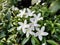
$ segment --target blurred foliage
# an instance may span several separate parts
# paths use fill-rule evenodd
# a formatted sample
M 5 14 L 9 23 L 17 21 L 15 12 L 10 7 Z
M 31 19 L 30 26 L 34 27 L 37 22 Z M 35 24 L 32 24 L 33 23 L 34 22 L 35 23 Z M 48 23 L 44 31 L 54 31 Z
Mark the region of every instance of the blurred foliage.
M 24 34 L 20 31 L 17 31 L 16 28 L 18 26 L 17 22 L 21 20 L 18 19 L 21 19 L 16 17 L 16 16 L 19 12 L 19 9 L 18 11 L 14 11 L 12 10 L 12 6 L 16 4 L 17 2 L 17 0 L 0 0 L 0 45 L 41 45 L 41 43 L 46 42 L 46 45 L 60 45 L 60 0 L 44 0 L 43 4 L 44 2 L 45 4 L 44 5 L 40 4 L 32 6 L 31 9 L 31 10 L 35 10 L 36 12 L 34 13 L 40 13 L 38 12 L 42 13 L 43 18 L 44 16 L 44 21 L 38 22 L 39 24 L 44 25 L 42 24 L 46 23 L 45 27 L 46 25 L 46 31 L 50 33 L 49 34 L 46 38 L 45 36 L 42 42 L 40 41 L 36 38 L 32 36 L 31 36 L 28 38 L 26 38 Z

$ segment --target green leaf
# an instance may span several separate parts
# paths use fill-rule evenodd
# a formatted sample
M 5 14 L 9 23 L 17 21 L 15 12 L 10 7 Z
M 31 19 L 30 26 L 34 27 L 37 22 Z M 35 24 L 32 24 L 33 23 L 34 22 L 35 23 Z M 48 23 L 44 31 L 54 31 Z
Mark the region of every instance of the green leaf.
M 55 12 L 59 10 L 60 8 L 60 1 L 55 1 L 53 2 L 52 2 L 49 9 L 52 11 L 50 12 Z
M 11 13 L 10 9 L 9 9 L 6 16 L 9 21 L 10 21 L 11 15 Z
M 47 40 L 48 43 L 52 45 L 58 45 L 58 43 L 57 43 L 53 40 Z
M 3 45 L 2 41 L 1 43 L 0 41 L 0 45 Z
M 32 45 L 35 45 L 35 41 L 34 38 L 31 38 L 31 41 Z
M 11 28 L 7 31 L 10 32 L 14 31 L 15 27 Z
M 2 32 L 0 32 L 0 38 L 2 38 L 6 36 L 4 31 Z
M 7 0 L 10 5 L 13 5 L 17 3 L 17 0 L 12 0 L 14 1 L 10 0 Z
M 55 32 L 55 28 L 54 27 L 51 33 L 52 34 L 56 33 Z
M 24 38 L 22 42 L 22 45 L 26 44 L 30 37 L 26 38 Z
M 32 45 L 36 45 L 34 44 L 40 45 L 40 41 L 35 37 L 33 36 L 31 39 Z

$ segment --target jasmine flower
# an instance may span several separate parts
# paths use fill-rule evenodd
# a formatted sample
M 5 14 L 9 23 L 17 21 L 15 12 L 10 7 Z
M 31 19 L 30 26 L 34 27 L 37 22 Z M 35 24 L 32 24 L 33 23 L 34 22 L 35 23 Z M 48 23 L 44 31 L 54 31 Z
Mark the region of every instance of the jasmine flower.
M 40 20 L 43 20 L 43 17 L 41 17 L 41 13 L 37 14 L 39 15 L 34 14 L 34 18 L 30 18 L 30 21 L 36 23 Z
M 26 12 L 27 18 L 29 16 L 33 16 L 33 13 L 36 11 L 31 11 L 28 7 L 27 9 L 27 14 Z
M 22 28 L 23 33 L 26 33 L 26 29 L 30 26 L 27 24 L 27 20 L 24 20 L 24 23 L 20 22 L 17 23 L 21 26 L 17 27 L 17 30 L 21 30 Z
M 40 25 L 36 23 L 40 20 L 43 20 L 43 17 L 39 17 L 41 16 L 40 12 L 37 16 L 35 13 L 33 18 L 30 18 L 31 23 L 30 24 L 33 28 L 34 30 L 34 26 L 36 28 L 40 26 Z
M 25 14 L 26 8 L 22 9 L 24 10 L 20 10 L 20 12 L 17 16 L 21 17 L 22 18 Z
M 42 41 L 42 37 L 45 36 L 49 35 L 48 34 L 47 32 L 44 32 L 45 28 L 44 25 L 40 30 L 38 27 L 36 34 L 37 37 L 38 35 L 39 40 Z

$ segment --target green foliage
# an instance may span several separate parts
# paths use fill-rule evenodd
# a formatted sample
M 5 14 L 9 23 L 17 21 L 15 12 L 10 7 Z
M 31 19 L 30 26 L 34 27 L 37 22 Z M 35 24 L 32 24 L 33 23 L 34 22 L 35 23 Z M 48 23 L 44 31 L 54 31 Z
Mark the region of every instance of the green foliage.
M 47 0 L 43 3 L 46 3 L 43 5 L 41 4 L 40 6 L 40 4 L 32 6 L 30 9 L 33 11 L 33 10 L 37 12 L 34 13 L 38 14 L 39 13 L 43 13 L 41 14 L 44 19 L 43 21 L 39 21 L 38 24 L 41 24 L 42 27 L 45 23 L 46 24 L 45 27 L 46 27 L 45 31 L 46 31 L 50 34 L 48 36 L 44 37 L 43 41 L 40 41 L 37 37 L 31 36 L 28 37 L 30 38 L 26 38 L 25 34 L 24 34 L 20 31 L 18 30 L 17 32 L 18 22 L 21 21 L 22 21 L 26 18 L 24 18 L 21 20 L 20 19 L 22 18 L 17 17 L 18 12 L 19 14 L 19 9 L 17 10 L 12 10 L 12 6 L 14 6 L 17 2 L 17 0 L 0 0 L 0 45 L 30 45 L 28 44 L 35 45 L 42 45 L 43 42 L 47 44 L 47 45 L 51 44 L 49 45 L 59 45 L 60 43 L 60 13 L 56 14 L 58 10 L 60 10 L 60 0 Z M 47 4 L 50 3 L 50 6 Z M 28 18 L 27 20 L 29 20 Z M 6 1 L 7 1 L 7 2 L 6 3 Z M 7 5 L 4 5 L 5 4 Z M 48 6 L 49 6 L 49 7 L 48 8 Z M 60 12 L 60 11 L 59 11 L 59 12 Z
M 34 37 L 31 38 L 32 45 L 40 45 L 40 43 L 38 39 Z
M 47 40 L 48 43 L 52 45 L 58 45 L 55 41 L 51 40 Z
M 25 45 L 28 41 L 30 37 L 28 38 L 24 38 L 21 45 Z
M 60 8 L 60 1 L 55 1 L 51 3 L 50 8 L 51 12 L 55 12 L 59 10 Z

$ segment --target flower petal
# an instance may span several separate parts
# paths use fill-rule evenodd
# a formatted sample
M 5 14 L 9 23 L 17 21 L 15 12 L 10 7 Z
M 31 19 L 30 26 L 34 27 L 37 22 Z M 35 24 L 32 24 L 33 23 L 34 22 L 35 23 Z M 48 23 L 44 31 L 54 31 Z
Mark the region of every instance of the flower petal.
M 42 35 L 43 36 L 47 36 L 49 34 L 47 32 L 43 32 Z
M 44 25 L 41 29 L 42 33 L 45 29 L 45 26 Z
M 38 37 L 41 42 L 42 40 L 42 36 L 40 34 Z
M 27 24 L 27 20 L 24 20 L 24 24 Z
M 20 26 L 16 28 L 18 29 L 16 30 L 21 30 L 21 26 Z
M 26 29 L 22 28 L 24 29 L 22 29 L 23 33 L 26 33 Z

